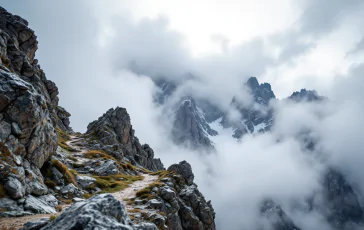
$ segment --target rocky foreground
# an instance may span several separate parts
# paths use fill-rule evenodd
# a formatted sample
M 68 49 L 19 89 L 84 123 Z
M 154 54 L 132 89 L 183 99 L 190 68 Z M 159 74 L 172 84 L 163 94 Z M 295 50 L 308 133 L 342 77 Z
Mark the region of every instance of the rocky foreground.
M 190 165 L 186 162 L 180 162 L 165 170 L 162 162 L 154 157 L 153 149 L 148 144 L 141 144 L 136 136 L 126 109 L 120 108 L 111 109 L 97 120 L 90 123 L 86 134 L 74 133 L 69 122 L 70 113 L 58 104 L 58 89 L 55 83 L 47 79 L 35 56 L 37 48 L 37 36 L 28 26 L 28 22 L 20 17 L 13 15 L 0 7 L 0 217 L 0 229 L 133 229 L 215 229 L 215 213 L 211 203 L 206 201 L 193 182 L 194 176 Z

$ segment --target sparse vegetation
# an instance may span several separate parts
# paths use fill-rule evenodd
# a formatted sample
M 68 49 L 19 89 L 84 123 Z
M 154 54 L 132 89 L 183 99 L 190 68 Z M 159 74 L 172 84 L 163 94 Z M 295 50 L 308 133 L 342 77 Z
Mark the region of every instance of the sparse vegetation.
M 46 179 L 44 183 L 46 183 L 44 184 L 48 186 L 46 187 L 53 188 L 57 185 L 56 184 L 54 181 L 50 180 L 47 179 L 47 181 Z
M 77 158 L 69 155 L 68 157 L 67 155 L 67 158 L 75 162 L 79 161 L 78 160 Z
M 55 209 L 58 211 L 56 212 L 61 212 L 63 209 L 61 205 L 57 205 L 59 206 L 55 206 L 57 207 Z
M 85 157 L 91 159 L 97 159 L 102 158 L 106 160 L 112 159 L 110 160 L 118 161 L 115 158 L 105 153 L 105 151 L 101 150 L 90 150 L 84 154 Z
M 96 180 L 95 185 L 103 190 L 99 193 L 112 193 L 123 190 L 127 187 L 132 183 L 139 180 L 141 180 L 144 178 L 141 176 L 136 176 L 119 174 L 118 175 L 100 176 L 93 176 Z
M 126 163 L 122 163 L 113 157 L 107 154 L 105 151 L 101 150 L 90 150 L 84 154 L 86 158 L 93 159 L 99 159 L 112 160 L 114 161 L 124 170 L 136 171 L 137 168 L 128 162 Z
M 59 201 L 63 202 L 65 204 L 71 204 L 72 203 L 72 199 L 66 199 L 60 198 Z
M 66 142 L 70 140 L 69 134 L 57 127 L 56 129 L 58 136 L 58 145 L 64 149 L 70 152 L 76 152 L 78 151 L 68 145 Z
M 59 161 L 55 159 L 54 159 L 50 162 L 52 162 L 52 166 L 57 168 L 63 175 L 67 183 L 72 183 L 76 186 L 78 186 L 75 178 L 73 173 L 71 173 L 71 172 L 66 165 Z
M 50 221 L 54 221 L 52 220 L 56 219 L 57 216 L 55 215 L 51 215 L 50 217 Z
M 151 194 L 154 187 L 158 187 L 158 188 L 164 185 L 161 182 L 157 181 L 153 183 L 149 185 L 149 186 L 142 189 L 138 191 L 137 190 L 136 196 L 142 199 L 148 199 L 148 200 L 156 198 L 156 196 Z
M 84 199 L 88 199 L 92 197 L 94 195 L 90 193 L 85 193 L 83 196 Z

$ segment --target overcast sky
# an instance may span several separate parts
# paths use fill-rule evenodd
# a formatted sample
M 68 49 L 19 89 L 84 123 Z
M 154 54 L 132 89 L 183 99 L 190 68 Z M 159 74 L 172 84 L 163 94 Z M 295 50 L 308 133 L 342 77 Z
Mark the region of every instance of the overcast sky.
M 177 81 L 185 77 L 188 72 L 200 77 L 203 86 L 210 85 L 195 91 L 217 92 L 221 104 L 227 104 L 240 86 L 241 82 L 249 76 L 255 76 L 261 81 L 271 83 L 276 95 L 280 98 L 288 97 L 293 91 L 303 88 L 315 89 L 323 95 L 330 96 L 333 82 L 339 78 L 345 78 L 349 70 L 362 62 L 364 45 L 363 32 L 364 22 L 361 18 L 364 12 L 363 2 L 359 0 L 258 0 L 254 1 L 242 0 L 188 0 L 178 1 L 150 0 L 68 1 L 57 2 L 44 0 L 30 1 L 17 1 L 1 0 L 1 5 L 13 13 L 20 15 L 29 21 L 30 25 L 36 32 L 39 42 L 37 57 L 48 78 L 56 82 L 60 90 L 60 103 L 73 114 L 73 127 L 77 130 L 83 131 L 90 120 L 95 119 L 110 107 L 118 105 L 126 107 L 130 106 L 122 92 L 131 90 L 120 71 L 129 70 L 152 77 L 162 76 Z M 108 83 L 113 84 L 114 93 L 104 89 Z M 149 81 L 146 86 L 150 91 L 154 90 Z M 141 94 L 141 89 L 134 93 Z

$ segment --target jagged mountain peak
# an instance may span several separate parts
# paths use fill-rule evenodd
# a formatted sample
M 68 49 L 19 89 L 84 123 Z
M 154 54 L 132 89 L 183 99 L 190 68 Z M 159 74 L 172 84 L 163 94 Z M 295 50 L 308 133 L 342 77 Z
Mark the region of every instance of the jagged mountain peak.
M 304 88 L 299 91 L 294 92 L 293 94 L 288 98 L 297 102 L 307 101 L 309 102 L 316 101 L 320 101 L 325 99 L 325 97 L 321 96 L 314 90 L 307 90 Z
M 260 104 L 268 104 L 271 99 L 275 99 L 276 98 L 271 86 L 269 83 L 265 83 L 259 84 L 259 82 L 256 77 L 251 77 L 247 80 L 246 85 L 251 91 L 255 101 L 256 102 Z

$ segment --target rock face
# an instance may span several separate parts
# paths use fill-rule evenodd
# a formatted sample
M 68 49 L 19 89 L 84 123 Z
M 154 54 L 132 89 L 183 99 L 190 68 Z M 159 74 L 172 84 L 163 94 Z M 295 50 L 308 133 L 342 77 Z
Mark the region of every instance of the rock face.
M 48 80 L 38 64 L 38 60 L 34 59 L 37 48 L 37 43 L 36 36 L 32 30 L 28 28 L 28 22 L 18 16 L 15 16 L 9 13 L 4 9 L 0 7 L 0 128 L 0 186 L 4 186 L 7 195 L 15 199 L 23 198 L 26 194 L 33 194 L 38 196 L 47 193 L 47 188 L 43 182 L 43 178 L 39 170 L 56 149 L 58 140 L 56 130 L 57 124 L 61 119 L 57 116 L 58 96 L 58 89 L 52 81 Z
M 62 107 L 61 106 L 57 106 L 56 109 L 57 115 L 59 119 L 58 120 L 58 124 L 57 122 L 58 127 L 59 127 L 63 130 L 67 131 L 72 132 L 72 128 L 70 126 L 70 122 L 69 117 L 72 115 Z
M 299 92 L 297 91 L 292 94 L 289 98 L 291 100 L 298 102 L 304 102 L 321 101 L 326 99 L 326 98 L 322 96 L 318 95 L 318 94 L 315 90 L 311 90 L 301 89 Z
M 209 138 L 209 136 L 214 136 L 218 134 L 217 131 L 213 130 L 208 124 L 204 115 L 204 112 L 197 106 L 195 101 L 190 97 L 185 97 L 181 102 L 175 113 L 175 119 L 173 124 L 172 135 L 174 142 L 178 144 L 188 146 L 186 147 L 211 149 L 213 144 Z
M 99 141 L 94 141 L 93 145 L 98 145 L 98 148 L 106 148 L 110 147 L 112 155 L 116 158 L 121 160 L 124 156 L 133 164 L 138 164 L 152 171 L 156 171 L 164 169 L 163 165 L 160 160 L 154 158 L 154 151 L 147 144 L 141 145 L 138 139 L 134 134 L 135 132 L 132 127 L 129 115 L 125 108 L 118 107 L 115 109 L 110 109 L 102 116 L 98 120 L 94 121 L 88 125 L 86 134 L 90 135 L 96 138 Z
M 157 225 L 159 229 L 166 229 L 181 230 L 185 229 L 208 230 L 212 230 L 216 229 L 215 222 L 215 213 L 210 201 L 206 201 L 203 195 L 199 191 L 196 184 L 193 183 L 193 175 L 190 164 L 184 161 L 170 167 L 164 177 L 160 179 L 158 186 L 151 188 L 151 194 L 153 198 L 147 201 L 146 208 L 158 211 L 159 215 L 149 215 L 149 219 Z
M 234 132 L 233 137 L 239 139 L 245 134 L 263 132 L 270 130 L 273 124 L 273 110 L 269 107 L 269 103 L 271 100 L 275 100 L 275 96 L 271 88 L 271 85 L 267 83 L 259 84 L 258 80 L 254 77 L 250 77 L 244 87 L 246 87 L 251 93 L 253 99 L 252 103 L 247 105 L 240 102 L 235 96 L 232 100 L 231 105 L 230 103 L 231 108 L 237 111 L 242 118 L 236 121 L 231 121 L 228 115 L 225 115 L 222 119 L 221 124 L 226 128 L 233 128 Z
M 363 224 L 364 220 L 363 209 L 359 203 L 358 198 L 350 184 L 348 184 L 343 175 L 334 169 L 329 169 L 324 179 L 324 196 L 326 205 L 326 209 L 329 211 L 327 215 L 328 221 L 337 229 L 349 229 L 356 224 Z
M 174 164 L 169 167 L 168 169 L 169 171 L 173 171 L 181 175 L 185 181 L 186 184 L 188 185 L 192 185 L 193 183 L 194 178 L 194 174 L 193 174 L 191 165 L 187 162 L 185 161 L 183 161 L 178 164 Z
M 274 230 L 300 230 L 293 222 L 289 216 L 284 212 L 280 206 L 276 204 L 271 200 L 267 200 L 265 201 L 264 201 L 261 207 L 261 214 L 267 221 L 269 225 L 271 225 Z
M 0 198 L 0 210 L 2 210 L 0 216 L 7 217 L 14 217 L 26 215 L 39 214 L 49 214 L 56 213 L 55 207 L 58 205 L 58 200 L 52 195 L 46 195 L 37 197 L 30 195 L 16 201 L 12 199 L 6 198 Z
M 158 230 L 154 225 L 148 224 L 144 226 L 137 226 L 134 228 L 130 224 L 130 220 L 123 204 L 119 201 L 109 194 L 100 194 L 102 195 L 97 195 L 85 201 L 81 201 L 74 204 L 46 226 L 41 229 L 46 230 L 52 230 L 85 229 L 83 230 L 92 229 L 111 229 L 130 230 L 134 229 L 147 230 Z

